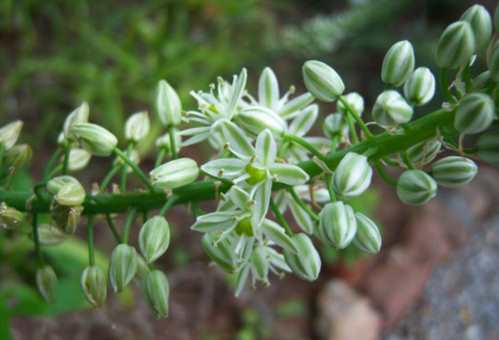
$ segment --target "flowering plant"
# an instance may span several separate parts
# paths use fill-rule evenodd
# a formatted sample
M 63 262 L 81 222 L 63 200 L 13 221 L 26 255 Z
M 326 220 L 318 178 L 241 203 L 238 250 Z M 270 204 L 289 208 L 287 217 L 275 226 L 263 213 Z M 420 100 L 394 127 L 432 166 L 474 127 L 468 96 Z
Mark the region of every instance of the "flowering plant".
M 52 299 L 57 275 L 44 259 L 43 248 L 62 241 L 64 234 L 74 233 L 82 218 L 86 218 L 88 241 L 88 267 L 82 272 L 81 285 L 88 302 L 96 307 L 106 302 L 108 280 L 116 293 L 137 280 L 156 316 L 161 317 L 168 315 L 168 277 L 154 266 L 154 262 L 166 252 L 170 243 L 170 227 L 165 215 L 174 204 L 192 204 L 215 199 L 218 203 L 214 212 L 193 209 L 196 220 L 190 229 L 203 234 L 201 244 L 208 257 L 224 271 L 235 276 L 236 296 L 247 286 L 247 282 L 270 284 L 270 274 L 292 273 L 306 280 L 315 280 L 320 273 L 321 261 L 315 241 L 341 250 L 351 244 L 368 253 L 378 253 L 383 243 L 378 225 L 369 217 L 355 210 L 348 201 L 368 190 L 374 172 L 395 189 L 401 201 L 413 205 L 424 204 L 436 196 L 439 187 L 457 187 L 470 183 L 479 169 L 472 159 L 476 157 L 499 166 L 499 137 L 494 129 L 499 95 L 499 42 L 492 37 L 493 19 L 482 6 L 476 5 L 466 11 L 460 20 L 448 26 L 440 38 L 436 52 L 440 75 L 439 85 L 444 98 L 440 109 L 413 120 L 415 108 L 427 105 L 434 97 L 437 83 L 431 69 L 417 66 L 413 47 L 409 41 L 399 41 L 389 49 L 381 67 L 381 79 L 387 87 L 377 98 L 370 113 L 374 121 L 366 124 L 366 107 L 362 96 L 355 92 L 345 93 L 347 87 L 340 76 L 331 66 L 316 60 L 306 61 L 302 68 L 304 84 L 308 92 L 296 96 L 294 87 L 282 94 L 277 75 L 267 66 L 260 75 L 256 98 L 246 90 L 247 72 L 245 68 L 229 82 L 221 78 L 206 91 L 191 92 L 199 107 L 185 111 L 175 89 L 164 80 L 159 82 L 155 105 L 159 120 L 167 132 L 157 140 L 156 166 L 147 174 L 139 167 L 140 159 L 135 146 L 150 132 L 150 118 L 146 111 L 132 114 L 124 127 L 126 148 L 120 150 L 118 139 L 104 127 L 89 122 L 89 105 L 85 102 L 68 115 L 59 137 L 59 146 L 32 192 L 16 192 L 9 189 L 15 171 L 31 159 L 31 147 L 17 143 L 23 123 L 17 120 L 0 128 L 0 225 L 15 231 L 23 224 L 29 224 L 39 265 L 36 280 L 40 293 L 48 300 Z M 117 244 L 110 257 L 108 274 L 94 262 L 94 221 L 97 216 L 104 216 Z M 98 185 L 86 190 L 73 174 L 86 168 L 93 157 L 114 157 L 110 170 Z M 186 147 L 206 141 L 214 153 L 209 161 L 199 166 L 195 160 L 178 156 Z M 323 136 L 310 136 L 313 127 L 319 121 L 319 102 L 336 103 L 337 112 L 329 115 L 322 122 Z M 146 217 L 140 230 L 138 248 L 129 243 L 129 234 L 139 212 Z M 126 179 L 132 173 L 145 185 L 142 190 L 130 191 Z M 127 213 L 121 232 L 115 225 L 116 214 Z M 393 178 L 386 167 L 402 168 L 400 178 Z M 289 210 L 298 229 L 294 229 L 284 214 Z M 41 224 L 39 217 L 44 214 L 50 215 L 49 224 Z M 120 172 L 119 185 L 108 187 Z M 479 72 L 477 60 L 488 66 Z M 494 26 L 499 27 L 499 16 L 496 12 Z M 446 150 L 456 155 L 439 157 Z

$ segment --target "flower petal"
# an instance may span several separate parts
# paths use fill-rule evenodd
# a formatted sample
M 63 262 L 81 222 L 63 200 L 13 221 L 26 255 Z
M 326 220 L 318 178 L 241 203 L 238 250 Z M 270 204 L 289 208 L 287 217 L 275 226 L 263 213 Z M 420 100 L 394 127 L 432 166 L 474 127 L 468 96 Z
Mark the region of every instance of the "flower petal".
M 297 253 L 298 249 L 292 240 L 285 232 L 284 228 L 275 222 L 265 218 L 262 224 L 262 229 L 265 235 L 282 248 L 287 250 L 293 253 Z
M 275 178 L 276 181 L 282 183 L 290 185 L 298 185 L 306 183 L 309 179 L 309 175 L 303 170 L 299 167 L 294 165 L 286 164 L 278 164 L 276 163 L 270 167 L 270 171 Z
M 191 229 L 201 232 L 213 232 L 226 230 L 232 228 L 237 222 L 232 211 L 228 211 L 226 212 L 215 212 L 202 215 L 197 218 L 195 223 L 191 227 Z
M 258 229 L 258 228 L 264 219 L 267 213 L 269 206 L 271 196 L 272 188 L 272 182 L 269 178 L 259 184 L 255 190 L 253 195 L 253 199 L 255 202 L 252 212 L 251 220 L 254 229 Z
M 251 158 L 254 154 L 254 150 L 250 143 L 249 139 L 242 129 L 233 123 L 229 121 L 223 121 L 217 126 L 220 130 L 225 141 L 228 145 L 231 152 L 232 152 L 239 158 L 246 159 Z
M 243 161 L 238 159 L 232 158 L 222 158 L 210 161 L 206 163 L 201 166 L 201 170 L 207 174 L 211 176 L 221 178 L 232 179 L 237 177 L 243 173 L 246 163 Z
M 268 166 L 274 163 L 276 157 L 277 151 L 277 146 L 275 141 L 269 129 L 264 129 L 258 136 L 256 142 L 256 155 L 258 162 L 265 166 Z
M 307 107 L 300 112 L 293 120 L 290 125 L 288 133 L 300 136 L 304 136 L 312 127 L 317 119 L 319 111 L 319 107 L 315 104 Z

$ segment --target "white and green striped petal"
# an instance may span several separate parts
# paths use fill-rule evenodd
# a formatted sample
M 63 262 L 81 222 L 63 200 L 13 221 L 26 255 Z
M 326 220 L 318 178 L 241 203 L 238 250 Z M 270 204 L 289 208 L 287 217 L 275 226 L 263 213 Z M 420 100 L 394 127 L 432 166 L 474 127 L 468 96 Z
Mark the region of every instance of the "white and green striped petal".
M 454 127 L 463 134 L 474 134 L 482 132 L 488 128 L 496 117 L 495 112 L 495 104 L 491 97 L 482 93 L 473 93 L 464 97 L 459 103 L 455 116 L 454 123 Z
M 288 133 L 299 136 L 303 136 L 308 133 L 316 121 L 319 113 L 319 109 L 317 105 L 314 104 L 309 106 L 301 111 L 293 120 L 289 126 Z
M 330 203 L 325 206 L 320 213 L 320 228 L 322 229 L 322 233 L 333 246 L 339 249 L 342 249 L 348 246 L 354 238 L 357 231 L 357 221 L 356 221 L 353 209 L 348 205 L 340 201 Z
M 317 279 L 321 269 L 321 259 L 319 254 L 311 240 L 306 234 L 301 233 L 293 236 L 292 241 L 297 249 L 297 252 L 291 252 L 285 249 L 284 251 L 284 255 L 286 262 L 295 274 L 304 280 L 313 281 Z
M 297 166 L 289 164 L 275 163 L 269 169 L 275 180 L 275 181 L 293 186 L 297 185 L 304 184 L 309 180 L 309 176 L 304 170 Z
M 378 96 L 372 110 L 373 117 L 376 122 L 377 123 L 382 126 L 389 127 L 409 122 L 411 120 L 413 113 L 413 109 L 397 91 L 393 90 L 386 90 Z
M 224 231 L 228 229 L 234 228 L 237 221 L 232 211 L 224 211 L 220 212 L 214 212 L 202 215 L 197 218 L 195 223 L 191 227 L 191 229 L 201 232 L 213 232 Z
M 354 197 L 363 193 L 370 185 L 372 176 L 372 169 L 368 162 L 367 157 L 349 151 L 343 158 L 335 170 L 333 179 L 334 183 L 333 187 L 336 192 L 342 196 L 347 197 Z
M 406 170 L 399 178 L 397 185 L 397 195 L 402 202 L 412 205 L 421 205 L 427 202 L 436 196 L 437 190 L 437 185 L 434 179 L 423 171 L 419 170 Z
M 256 158 L 258 162 L 265 166 L 268 166 L 273 164 L 275 160 L 277 152 L 277 146 L 273 136 L 269 129 L 264 129 L 258 136 L 256 140 Z
M 306 107 L 313 102 L 314 98 L 312 94 L 308 92 L 294 98 L 286 103 L 278 112 L 281 117 L 285 119 L 290 119 L 294 117 L 298 114 Z
M 260 226 L 264 219 L 267 213 L 269 207 L 272 191 L 272 182 L 269 178 L 267 180 L 260 182 L 257 186 L 252 197 L 254 204 L 252 211 L 251 220 L 254 230 Z
M 248 159 L 252 157 L 254 153 L 254 150 L 250 143 L 249 139 L 242 129 L 230 121 L 224 121 L 219 123 L 218 127 L 220 130 L 224 140 L 227 143 L 230 150 L 232 152 L 238 157 L 242 159 Z
M 273 221 L 265 218 L 261 226 L 262 226 L 262 230 L 266 237 L 267 237 L 271 240 L 276 244 L 285 250 L 292 253 L 297 253 L 298 249 L 296 245 L 292 240 L 290 236 L 287 235 L 283 227 Z
M 449 156 L 436 161 L 432 166 L 432 175 L 439 185 L 452 188 L 462 186 L 472 181 L 477 173 L 478 169 L 477 165 L 470 159 L 458 156 Z
M 266 67 L 261 74 L 259 79 L 258 88 L 258 95 L 259 103 L 264 106 L 274 110 L 279 102 L 279 84 L 276 75 L 270 67 Z
M 213 177 L 224 178 L 229 179 L 233 179 L 241 175 L 244 171 L 246 164 L 247 163 L 239 159 L 233 158 L 221 158 L 210 161 L 206 163 L 201 166 L 201 170 L 205 173 Z
M 382 239 L 381 234 L 378 227 L 377 227 L 376 223 L 362 213 L 356 213 L 357 227 L 357 232 L 353 242 L 355 246 L 364 251 L 370 253 L 375 253 L 379 252 L 382 243 Z
M 315 227 L 315 222 L 308 212 L 304 209 L 292 198 L 289 202 L 290 209 L 293 216 L 295 220 L 298 225 L 305 233 L 309 234 L 313 234 Z

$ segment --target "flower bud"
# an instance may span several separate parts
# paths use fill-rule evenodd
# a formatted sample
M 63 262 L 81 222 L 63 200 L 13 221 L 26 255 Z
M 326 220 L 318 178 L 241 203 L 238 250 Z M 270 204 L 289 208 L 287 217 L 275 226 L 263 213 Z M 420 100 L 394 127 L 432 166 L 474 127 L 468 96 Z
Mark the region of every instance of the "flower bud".
M 349 245 L 355 236 L 357 229 L 357 221 L 356 221 L 353 209 L 348 205 L 338 200 L 337 202 L 329 203 L 323 207 L 319 215 L 320 219 L 319 224 L 319 228 L 321 229 L 321 233 L 326 238 L 325 241 L 329 241 L 333 246 L 339 249 L 343 249 Z
M 138 253 L 136 257 L 137 261 L 137 271 L 136 276 L 138 280 L 144 282 L 147 275 L 151 270 L 151 269 L 143 257 L 139 254 Z
M 429 68 L 423 67 L 418 67 L 412 74 L 407 81 L 404 86 L 404 94 L 408 101 L 414 105 L 419 106 L 427 104 L 433 97 L 435 93 L 435 79 L 432 73 Z
M 492 131 L 481 135 L 479 139 L 477 144 L 478 154 L 480 159 L 493 165 L 499 168 L 499 133 L 496 131 Z
M 389 49 L 384 58 L 382 66 L 381 78 L 383 82 L 397 87 L 402 85 L 409 77 L 414 70 L 415 60 L 414 51 L 412 45 L 409 41 L 405 40 L 396 43 Z
M 297 276 L 305 280 L 312 281 L 316 280 L 320 272 L 321 266 L 321 259 L 319 254 L 309 237 L 306 234 L 300 233 L 292 236 L 292 241 L 297 249 L 297 253 L 284 249 L 284 254 L 285 260 L 288 265 Z
M 38 226 L 38 237 L 41 245 L 50 246 L 57 245 L 61 243 L 65 240 L 65 234 L 58 228 L 50 224 L 42 224 Z M 33 235 L 30 236 L 33 238 Z
M 222 268 L 225 272 L 229 273 L 233 273 L 236 268 L 234 261 L 235 256 L 232 249 L 226 240 L 216 241 L 217 237 L 214 237 L 212 233 L 207 233 L 202 236 L 201 245 L 204 251 L 212 261 Z
M 0 128 L 0 144 L 4 150 L 8 150 L 15 145 L 17 141 L 23 126 L 23 122 L 19 120 L 12 122 L 7 124 Z
M 91 154 L 87 151 L 83 149 L 78 148 L 74 148 L 70 150 L 68 164 L 68 169 L 70 172 L 74 172 L 79 171 L 83 169 L 87 166 L 90 161 L 91 157 Z
M 355 246 L 364 251 L 370 253 L 376 253 L 380 250 L 382 242 L 382 238 L 379 230 L 376 223 L 362 213 L 356 213 L 357 228 L 357 232 L 354 241 Z
M 465 11 L 461 18 L 461 20 L 469 23 L 472 29 L 475 41 L 476 49 L 477 52 L 481 53 L 486 50 L 492 36 L 493 26 L 491 17 L 489 13 L 485 7 L 481 5 L 475 4 Z
M 407 155 L 412 164 L 414 164 L 418 169 L 433 161 L 440 151 L 442 145 L 441 141 L 437 138 L 425 141 L 424 141 L 410 147 L 407 151 Z M 403 167 L 408 167 L 405 163 L 401 162 Z
M 468 22 L 464 21 L 459 21 L 449 25 L 445 30 L 441 36 L 438 43 L 436 53 L 437 63 L 440 67 L 445 68 L 455 69 L 468 63 L 475 50 L 475 40 L 472 28 Z
M 89 116 L 89 108 L 88 103 L 84 102 L 69 114 L 66 118 L 63 126 L 62 141 L 70 137 L 70 130 L 74 124 L 87 123 Z
M 423 171 L 419 170 L 406 170 L 400 177 L 397 183 L 397 195 L 402 202 L 412 205 L 421 205 L 427 202 L 436 196 L 437 190 L 437 185 L 434 179 Z
M 150 173 L 150 177 L 153 185 L 164 190 L 173 189 L 189 184 L 195 181 L 199 173 L 199 169 L 196 162 L 189 158 L 181 158 L 166 163 L 154 169 Z
M 108 156 L 112 153 L 118 142 L 116 137 L 110 132 L 104 128 L 98 125 L 90 123 L 79 123 L 72 126 L 70 130 L 70 135 L 75 137 L 80 142 L 83 147 L 91 153 L 97 156 Z
M 36 283 L 39 291 L 42 296 L 46 302 L 52 302 L 54 299 L 54 293 L 55 287 L 57 283 L 57 277 L 52 267 L 48 265 L 45 265 L 37 270 L 36 275 Z
M 47 183 L 47 190 L 54 195 L 54 198 L 58 204 L 65 206 L 80 206 L 84 202 L 86 194 L 85 195 L 85 190 L 81 184 L 74 177 L 63 175 L 64 176 L 59 176 L 52 179 Z
M 362 116 L 362 114 L 364 110 L 364 100 L 360 94 L 356 92 L 351 92 L 351 93 L 344 95 L 343 98 L 355 112 L 358 116 Z M 347 109 L 342 102 L 339 101 L 337 104 L 338 111 L 339 111 L 344 114 L 347 114 Z
M 24 221 L 25 217 L 24 213 L 21 212 L 13 208 L 6 205 L 5 202 L 0 202 L 0 227 L 7 229 L 14 229 Z
M 390 127 L 409 122 L 411 120 L 413 113 L 413 109 L 397 91 L 392 90 L 388 90 L 381 93 L 377 98 L 372 111 L 374 120 L 381 126 Z
M 158 85 L 158 88 L 156 102 L 156 107 L 159 118 L 163 126 L 167 127 L 172 126 L 176 126 L 180 125 L 181 121 L 181 115 L 182 107 L 181 102 L 176 92 L 165 80 L 161 80 Z
M 21 144 L 19 145 L 15 145 L 6 152 L 5 157 L 5 163 L 8 168 L 16 169 L 20 168 L 30 161 L 32 157 L 32 150 L 30 146 L 26 144 Z
M 266 67 L 261 74 L 259 79 L 258 88 L 258 95 L 259 103 L 264 106 L 273 109 L 278 105 L 279 99 L 279 86 L 277 78 L 274 72 L 270 67 Z
M 148 263 L 152 263 L 162 255 L 163 255 L 169 246 L 170 238 L 170 230 L 169 225 L 165 218 L 161 216 L 154 216 L 146 221 L 142 227 L 139 234 L 139 246 L 142 254 Z
M 499 82 L 499 41 L 496 41 L 493 47 L 490 55 L 488 59 L 488 65 L 491 79 L 495 81 L 495 82 Z
M 432 166 L 432 175 L 439 185 L 451 188 L 458 187 L 466 184 L 473 180 L 478 170 L 477 165 L 471 160 L 464 157 L 456 156 L 449 156 L 436 161 Z
M 87 300 L 92 306 L 97 307 L 104 305 L 107 297 L 107 283 L 106 277 L 104 273 L 100 267 L 94 265 L 85 268 L 82 274 L 80 282 L 82 290 Z
M 128 118 L 125 124 L 125 138 L 129 141 L 137 142 L 141 141 L 145 137 L 146 137 L 150 130 L 150 121 L 149 116 L 147 112 L 137 112 Z
M 459 103 L 454 120 L 454 127 L 463 134 L 475 134 L 486 130 L 492 123 L 495 118 L 495 106 L 493 100 L 488 95 L 480 93 L 473 93 L 464 97 Z
M 123 290 L 130 282 L 134 277 L 137 271 L 137 256 L 136 252 L 134 248 L 126 244 L 120 244 L 114 248 L 111 256 L 109 270 L 109 278 L 112 286 L 115 292 L 119 292 Z
M 257 245 L 255 248 L 251 257 L 251 263 L 254 274 L 257 279 L 264 282 L 268 282 L 268 275 L 270 267 L 270 263 L 269 256 L 267 252 L 267 247 L 262 245 Z
M 257 135 L 265 129 L 269 129 L 273 135 L 278 136 L 284 132 L 286 128 L 286 123 L 283 118 L 282 118 L 271 110 L 267 108 L 259 106 L 252 106 L 240 112 L 237 121 L 240 126 L 247 131 L 253 134 Z
M 165 149 L 167 153 L 170 153 L 171 151 L 170 141 L 170 137 L 169 133 L 166 133 L 156 139 L 156 147 Z M 175 142 L 176 150 L 177 154 L 180 151 L 182 143 L 181 136 L 179 133 L 175 133 Z
M 329 138 L 333 138 L 335 136 L 344 136 L 348 134 L 348 127 L 342 113 L 334 113 L 327 116 L 324 121 L 323 126 L 323 131 L 325 136 Z
M 51 215 L 53 219 L 56 226 L 63 231 L 68 234 L 74 234 L 80 221 L 81 215 L 83 211 L 83 206 L 66 206 L 56 203 L 51 206 Z
M 335 171 L 333 179 L 334 183 L 334 190 L 343 197 L 354 197 L 363 193 L 370 185 L 372 176 L 372 169 L 369 165 L 367 157 L 349 151 L 340 162 Z
M 302 71 L 305 85 L 308 91 L 318 99 L 325 102 L 332 102 L 345 91 L 345 86 L 341 78 L 335 70 L 325 63 L 315 60 L 308 60 L 303 66 Z
M 169 284 L 166 275 L 162 272 L 158 270 L 152 270 L 147 274 L 144 287 L 144 292 L 148 302 L 150 306 L 153 310 L 157 318 L 160 318 L 168 316 L 169 302 Z

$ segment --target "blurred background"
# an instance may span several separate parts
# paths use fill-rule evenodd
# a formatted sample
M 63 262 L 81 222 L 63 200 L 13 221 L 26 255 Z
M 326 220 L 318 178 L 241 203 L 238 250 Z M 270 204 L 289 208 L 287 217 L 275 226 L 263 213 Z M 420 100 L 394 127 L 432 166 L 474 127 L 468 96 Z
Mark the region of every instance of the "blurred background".
M 61 276 L 55 305 L 42 303 L 33 287 L 32 245 L 26 238 L 15 240 L 0 234 L 0 339 L 7 338 L 9 330 L 14 339 L 245 339 L 499 339 L 499 274 L 494 271 L 499 259 L 499 211 L 497 207 L 499 172 L 482 164 L 478 178 L 463 190 L 443 191 L 437 200 L 417 211 L 400 204 L 394 192 L 377 180 L 377 185 L 357 202 L 358 207 L 376 216 L 384 229 L 384 248 L 377 257 L 363 257 L 349 249 L 339 253 L 323 248 L 324 266 L 319 280 L 311 284 L 289 276 L 284 279 L 274 278 L 271 286 L 247 290 L 240 299 L 234 299 L 230 281 L 209 264 L 200 247 L 199 236 L 187 230 L 193 219 L 185 209 L 175 207 L 168 217 L 174 228 L 173 242 L 160 263 L 171 281 L 171 311 L 168 320 L 155 320 L 140 295 L 130 291 L 114 297 L 104 309 L 90 310 L 79 289 L 79 275 L 86 262 L 86 245 L 76 238 L 47 250 L 50 260 Z M 369 108 L 383 87 L 379 76 L 384 53 L 395 41 L 409 39 L 415 47 L 416 63 L 436 70 L 432 53 L 441 31 L 476 1 L 458 0 L 317 0 L 235 1 L 213 0 L 124 0 L 49 0 L 0 0 L 0 125 L 17 118 L 26 121 L 22 139 L 34 146 L 33 167 L 16 177 L 14 188 L 27 191 L 38 177 L 44 164 L 56 147 L 56 139 L 65 116 L 83 101 L 90 103 L 91 119 L 121 136 L 126 118 L 135 111 L 148 110 L 154 118 L 152 136 L 140 146 L 143 155 L 154 153 L 154 139 L 162 132 L 155 122 L 153 103 L 157 81 L 165 78 L 178 90 L 186 109 L 195 107 L 189 90 L 206 90 L 218 75 L 228 79 L 243 66 L 249 69 L 249 90 L 254 92 L 259 74 L 265 66 L 272 66 L 283 88 L 293 85 L 302 91 L 301 66 L 306 59 L 318 59 L 333 65 L 346 82 L 348 91 L 361 92 Z M 91 169 L 77 176 L 87 183 L 98 180 L 110 164 L 96 159 Z M 113 239 L 104 228 L 96 235 L 102 263 L 113 246 Z M 203 161 L 204 150 L 189 148 L 188 155 Z M 478 1 L 493 13 L 497 1 Z M 326 105 L 320 107 L 323 117 L 335 109 Z M 143 166 L 151 168 L 154 157 L 144 157 Z M 439 98 L 434 98 L 432 106 L 438 106 Z

